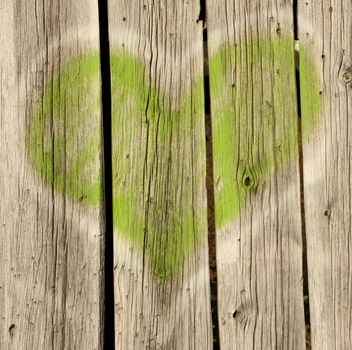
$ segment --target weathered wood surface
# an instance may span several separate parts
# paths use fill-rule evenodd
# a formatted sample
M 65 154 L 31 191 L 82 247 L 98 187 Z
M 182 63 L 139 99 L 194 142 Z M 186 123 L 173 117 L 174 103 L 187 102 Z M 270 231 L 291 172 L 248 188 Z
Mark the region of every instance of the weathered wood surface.
M 198 0 L 184 2 L 175 0 L 165 1 L 126 2 L 121 0 L 109 0 L 109 7 L 112 91 L 113 185 L 115 247 L 116 349 L 212 349 L 207 238 L 205 167 L 206 162 L 205 148 L 203 77 L 202 23 L 197 21 L 200 11 Z
M 210 62 L 210 88 L 213 130 L 215 201 L 215 212 L 217 235 L 218 300 L 221 349 L 305 349 L 305 331 L 303 305 L 301 224 L 297 132 L 297 107 L 294 64 L 293 13 L 292 5 L 287 1 L 232 1 L 207 1 L 208 31 Z
M 351 174 L 352 158 L 351 154 L 352 144 L 351 112 L 352 108 L 352 5 L 350 1 L 333 1 L 327 2 L 306 0 L 299 2 L 299 38 L 301 43 L 313 53 L 316 70 L 318 76 L 317 83 L 313 85 L 308 81 L 311 71 L 305 68 L 305 62 L 301 60 L 300 65 L 302 93 L 302 120 L 303 136 L 307 138 L 303 147 L 306 220 L 310 302 L 310 314 L 313 349 L 352 349 L 352 331 L 351 314 L 352 310 L 351 267 L 352 263 L 351 252 L 352 178 Z M 305 107 L 312 99 L 315 105 L 314 122 L 314 132 L 309 136 L 305 135 L 310 125 L 305 121 L 311 117 Z
M 103 221 L 101 199 L 101 121 L 98 8 L 96 1 L 21 1 L 0 0 L 0 7 L 0 176 L 0 191 L 1 195 L 0 218 L 1 237 L 0 243 L 0 349 L 102 349 L 102 265 Z M 83 56 L 87 52 L 96 52 L 91 56 Z

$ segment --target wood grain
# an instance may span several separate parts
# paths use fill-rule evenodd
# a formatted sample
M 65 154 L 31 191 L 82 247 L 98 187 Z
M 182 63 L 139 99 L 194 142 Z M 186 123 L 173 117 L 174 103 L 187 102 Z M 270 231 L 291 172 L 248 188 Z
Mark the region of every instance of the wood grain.
M 319 78 L 317 88 L 307 82 L 310 72 L 304 68 L 304 61 L 301 60 L 302 111 L 303 134 L 308 127 L 305 120 L 310 117 L 304 107 L 312 99 L 316 100 L 315 130 L 303 145 L 305 198 L 308 260 L 310 313 L 313 349 L 352 349 L 351 316 L 352 309 L 351 288 L 351 232 L 352 198 L 351 189 L 352 141 L 351 137 L 352 83 L 352 21 L 351 17 L 352 5 L 350 1 L 333 1 L 327 2 L 306 0 L 308 1 L 299 1 L 299 39 L 313 54 L 317 73 Z
M 0 349 L 102 349 L 102 313 L 103 309 L 102 278 L 103 216 L 101 196 L 95 197 L 96 205 L 85 202 L 85 193 L 91 193 L 90 180 L 101 178 L 101 151 L 100 74 L 98 54 L 94 55 L 94 85 L 90 87 L 90 71 L 87 67 L 87 61 L 76 58 L 92 51 L 99 53 L 98 7 L 96 1 L 12 1 L 0 0 L 0 37 L 1 41 L 0 60 L 0 191 L 1 195 L 0 218 L 1 235 L 0 256 Z M 92 143 L 96 146 L 93 165 L 87 157 L 86 170 L 78 169 L 79 158 Z M 93 93 L 96 104 L 93 113 L 87 106 L 89 93 Z M 85 125 L 89 119 L 95 135 Z M 97 182 L 97 194 L 103 186 Z M 68 173 L 75 168 L 76 172 Z
M 210 55 L 210 86 L 213 132 L 216 234 L 217 240 L 218 304 L 221 349 L 305 349 L 305 329 L 303 311 L 301 225 L 297 133 L 297 104 L 295 84 L 293 22 L 292 4 L 288 1 L 231 1 L 207 1 L 209 51 Z
M 164 1 L 151 0 L 128 3 L 121 0 L 109 0 L 109 11 L 112 89 L 113 175 L 115 247 L 116 349 L 212 349 L 209 285 L 209 273 L 207 239 L 205 168 L 206 159 L 205 152 L 202 33 L 202 23 L 196 21 L 200 12 L 199 1 L 195 0 L 184 2 L 174 0 Z

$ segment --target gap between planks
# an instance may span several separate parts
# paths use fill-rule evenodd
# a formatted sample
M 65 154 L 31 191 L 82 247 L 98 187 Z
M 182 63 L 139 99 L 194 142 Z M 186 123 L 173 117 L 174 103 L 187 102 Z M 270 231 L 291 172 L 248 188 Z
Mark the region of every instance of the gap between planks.
M 114 304 L 114 270 L 113 259 L 114 255 L 113 242 L 113 212 L 112 185 L 111 120 L 111 81 L 110 62 L 108 10 L 107 0 L 99 0 L 100 49 L 101 57 L 101 67 L 102 87 L 103 121 L 104 157 L 104 184 L 106 229 L 105 236 L 105 250 L 104 275 L 105 286 L 104 287 L 105 300 L 104 309 L 104 349 L 114 349 L 115 339 Z M 208 212 L 208 240 L 212 317 L 213 328 L 214 350 L 219 349 L 219 332 L 217 308 L 216 254 L 215 228 L 213 163 L 212 144 L 211 115 L 209 77 L 208 50 L 206 19 L 206 0 L 200 0 L 200 13 L 198 21 L 203 22 L 203 51 L 204 97 L 204 105 L 206 137 L 206 177 Z
M 293 0 L 293 7 L 294 29 L 295 51 L 295 75 L 296 87 L 298 122 L 298 138 L 299 170 L 300 194 L 301 216 L 302 247 L 302 260 L 303 282 L 303 295 L 304 315 L 306 335 L 306 346 L 307 350 L 311 350 L 310 306 L 309 308 L 309 291 L 308 272 L 307 249 L 306 229 L 305 218 L 304 180 L 303 155 L 302 132 L 301 93 L 300 78 L 300 56 L 299 47 L 298 24 L 298 5 L 297 0 Z
M 102 261 L 104 276 L 104 288 L 101 290 L 104 295 L 103 325 L 104 329 L 103 349 L 110 350 L 115 349 L 115 342 L 114 281 L 114 256 L 113 233 L 113 202 L 112 195 L 113 191 L 112 184 L 112 142 L 111 127 L 112 123 L 111 116 L 111 83 L 110 60 L 109 35 L 108 10 L 107 0 L 98 0 L 99 13 L 100 47 L 101 80 L 102 86 L 101 92 L 102 94 L 103 135 L 103 159 L 104 199 L 105 221 L 105 261 Z
M 200 0 L 200 14 L 198 20 L 199 21 L 203 22 L 203 60 L 204 98 L 205 131 L 206 133 L 206 176 L 207 198 L 208 235 L 209 267 L 211 308 L 213 340 L 213 350 L 217 350 L 220 349 L 219 331 L 218 308 L 217 274 L 216 240 L 215 215 L 214 171 L 213 164 L 212 126 L 209 73 L 209 57 L 207 33 L 207 21 L 206 0 Z

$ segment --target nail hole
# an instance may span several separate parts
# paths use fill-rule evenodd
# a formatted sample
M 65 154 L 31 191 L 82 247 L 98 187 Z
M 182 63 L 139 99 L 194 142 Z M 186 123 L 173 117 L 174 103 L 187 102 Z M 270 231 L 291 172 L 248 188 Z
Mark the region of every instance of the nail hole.
M 15 324 L 11 324 L 9 328 L 9 332 L 11 337 L 13 336 L 14 328 L 15 328 Z
M 237 318 L 236 317 L 238 313 L 238 311 L 235 311 L 233 314 L 233 318 Z

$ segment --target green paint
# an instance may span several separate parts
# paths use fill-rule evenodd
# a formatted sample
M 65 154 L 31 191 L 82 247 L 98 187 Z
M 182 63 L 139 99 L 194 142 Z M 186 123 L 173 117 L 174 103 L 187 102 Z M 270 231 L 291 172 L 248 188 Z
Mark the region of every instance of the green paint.
M 102 201 L 101 185 L 102 177 L 100 166 L 90 168 L 91 163 L 99 155 L 101 148 L 101 139 L 100 135 L 101 123 L 99 111 L 101 106 L 100 89 L 100 66 L 98 53 L 73 59 L 62 72 L 59 76 L 54 77 L 48 81 L 41 97 L 35 105 L 33 111 L 33 115 L 27 128 L 26 142 L 30 157 L 42 179 L 56 190 L 78 199 L 83 203 L 96 205 Z
M 322 101 L 319 81 L 317 70 L 313 61 L 310 57 L 304 45 L 301 44 L 300 51 L 300 77 L 301 99 L 302 130 L 302 142 L 306 141 L 318 122 L 321 112 Z
M 153 83 L 149 88 L 144 71 L 144 66 L 138 59 L 114 53 L 111 66 L 112 78 L 113 122 L 114 178 L 114 221 L 119 230 L 135 244 L 146 251 L 150 269 L 160 280 L 167 280 L 178 271 L 189 252 L 193 251 L 198 241 L 207 232 L 204 223 L 206 211 L 199 207 L 199 203 L 203 203 L 202 197 L 205 169 L 199 168 L 201 156 L 205 154 L 204 141 L 199 131 L 203 123 L 203 98 L 201 80 L 194 85 L 191 91 L 186 92 L 180 105 L 168 101 L 169 97 L 160 90 L 156 91 Z
M 203 134 L 203 85 L 201 76 L 196 79 L 192 87 L 184 93 L 181 103 L 176 103 L 153 82 L 149 86 L 148 71 L 140 60 L 120 51 L 111 53 L 113 182 L 114 225 L 118 232 L 141 251 L 145 250 L 145 258 L 150 270 L 159 281 L 167 281 L 177 274 L 185 260 L 193 252 L 200 240 L 206 233 L 206 211 L 204 197 L 205 163 L 205 148 Z M 280 166 L 295 155 L 297 142 L 296 98 L 293 71 L 293 42 L 285 38 L 271 42 L 255 41 L 252 46 L 221 50 L 211 59 L 211 90 L 212 94 L 215 178 L 218 182 L 217 211 L 216 225 L 220 227 L 234 218 L 247 199 L 256 192 L 264 175 L 269 174 L 274 165 Z M 41 178 L 55 190 L 79 201 L 84 205 L 97 206 L 102 201 L 101 132 L 100 62 L 98 53 L 91 53 L 72 60 L 46 84 L 41 97 L 34 106 L 33 113 L 27 128 L 26 140 L 29 156 Z M 317 81 L 311 61 L 304 53 L 306 80 L 302 91 L 307 94 L 316 87 Z M 312 103 L 303 104 L 304 115 L 317 115 L 321 104 L 311 96 Z M 232 68 L 236 62 L 237 69 L 233 75 Z M 262 90 L 263 83 L 269 87 Z
M 210 59 L 210 76 L 212 103 L 213 127 L 214 175 L 217 186 L 216 207 L 216 226 L 219 228 L 234 219 L 247 200 L 250 200 L 266 177 L 272 173 L 274 169 L 284 165 L 298 155 L 297 136 L 297 103 L 295 90 L 294 45 L 292 38 L 282 37 L 269 40 L 260 39 L 252 41 L 249 45 L 238 46 L 231 48 L 223 48 Z M 304 138 L 312 131 L 320 112 L 321 105 L 318 99 L 318 78 L 311 58 L 303 48 L 300 55 L 302 75 L 302 103 Z
M 203 124 L 203 97 L 202 80 L 198 78 L 191 90 L 184 94 L 181 105 L 170 102 L 167 95 L 147 84 L 144 66 L 141 61 L 122 52 L 113 52 L 111 56 L 112 100 L 113 197 L 114 211 L 114 224 L 119 233 L 129 240 L 142 251 L 146 252 L 145 258 L 153 274 L 161 281 L 166 281 L 176 274 L 191 251 L 195 249 L 201 237 L 206 234 L 206 208 L 199 208 L 203 202 L 203 185 L 205 178 L 205 168 L 201 160 L 205 153 L 204 136 L 199 132 Z M 30 157 L 37 171 L 47 184 L 86 205 L 98 205 L 102 200 L 102 178 L 99 157 L 101 148 L 100 85 L 99 55 L 95 53 L 71 60 L 45 87 L 41 98 L 34 107 L 33 114 L 27 129 L 27 146 Z

